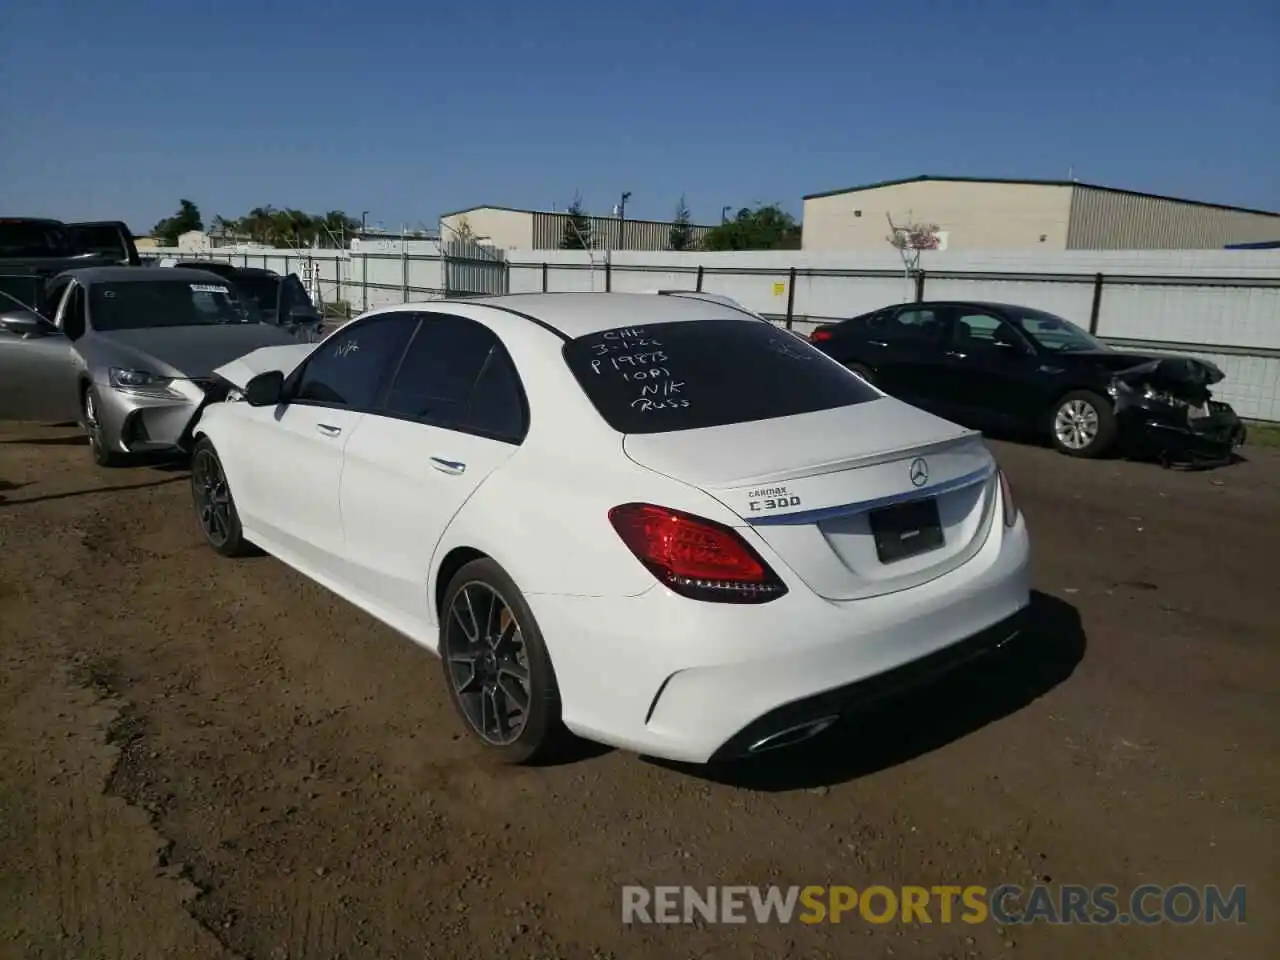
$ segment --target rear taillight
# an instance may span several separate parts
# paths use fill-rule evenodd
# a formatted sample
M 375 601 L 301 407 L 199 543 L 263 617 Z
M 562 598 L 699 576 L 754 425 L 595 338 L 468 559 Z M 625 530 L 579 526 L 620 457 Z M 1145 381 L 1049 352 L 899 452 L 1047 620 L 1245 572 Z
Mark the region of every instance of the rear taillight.
M 674 592 L 691 599 L 735 603 L 762 603 L 784 595 L 788 589 L 754 549 L 733 529 L 719 523 L 665 507 L 632 502 L 609 510 L 609 520 L 627 547 L 662 583 Z
M 810 342 L 815 343 L 830 341 L 833 337 L 833 332 L 829 330 L 817 329 L 812 332 L 810 336 Z
M 1016 522 L 1018 515 L 1018 511 L 1009 482 L 1004 472 L 1001 469 L 998 473 L 1001 493 L 1004 525 L 1011 528 Z

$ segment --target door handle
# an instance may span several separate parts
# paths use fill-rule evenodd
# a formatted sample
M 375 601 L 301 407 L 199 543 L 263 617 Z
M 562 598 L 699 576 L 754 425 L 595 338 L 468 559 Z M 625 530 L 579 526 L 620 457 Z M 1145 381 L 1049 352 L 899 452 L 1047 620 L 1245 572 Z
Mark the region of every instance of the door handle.
M 946 356 L 958 359 L 964 359 L 968 357 L 967 353 L 958 351 L 947 351 L 945 354 Z
M 465 463 L 445 459 L 434 456 L 430 458 L 433 467 L 438 470 L 453 475 L 459 475 L 465 472 L 466 467 Z
M 869 340 L 867 343 L 874 346 L 881 347 L 887 347 L 887 343 L 882 341 Z
M 325 424 L 317 424 L 316 427 L 317 431 L 326 436 L 331 437 L 337 437 L 342 433 L 341 428 L 336 426 Z

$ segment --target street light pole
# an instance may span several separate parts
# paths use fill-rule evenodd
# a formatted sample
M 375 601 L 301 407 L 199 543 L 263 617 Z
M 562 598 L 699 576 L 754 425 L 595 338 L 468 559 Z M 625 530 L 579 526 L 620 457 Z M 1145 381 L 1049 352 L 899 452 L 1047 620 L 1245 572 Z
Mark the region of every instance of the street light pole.
M 619 219 L 620 223 L 619 230 L 619 249 L 625 249 L 625 209 L 627 201 L 632 195 L 630 191 L 626 191 L 621 194 L 619 208 Z

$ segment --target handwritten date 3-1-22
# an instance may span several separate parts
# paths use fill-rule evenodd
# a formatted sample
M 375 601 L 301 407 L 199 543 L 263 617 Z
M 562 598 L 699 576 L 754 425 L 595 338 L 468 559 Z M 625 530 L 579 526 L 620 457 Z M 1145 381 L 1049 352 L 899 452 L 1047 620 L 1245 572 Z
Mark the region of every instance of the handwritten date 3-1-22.
M 595 356 L 603 356 L 626 353 L 646 347 L 658 347 L 662 345 L 659 340 L 637 334 L 631 337 L 612 337 L 606 332 L 604 341 L 590 345 Z

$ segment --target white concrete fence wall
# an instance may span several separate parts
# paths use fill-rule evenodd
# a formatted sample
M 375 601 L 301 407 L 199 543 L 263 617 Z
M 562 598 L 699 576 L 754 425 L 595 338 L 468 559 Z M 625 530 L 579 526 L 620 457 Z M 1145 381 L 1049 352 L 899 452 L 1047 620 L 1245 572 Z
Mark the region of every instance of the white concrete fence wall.
M 1153 352 L 1194 354 L 1215 361 L 1228 376 L 1214 391 L 1248 418 L 1280 421 L 1280 251 L 1079 251 L 1054 253 L 933 251 L 922 254 L 923 298 L 1010 302 L 1051 311 L 1071 320 L 1117 346 Z M 794 328 L 804 333 L 820 322 L 853 316 L 888 304 L 916 299 L 916 280 L 906 277 L 896 252 L 811 253 L 784 251 L 721 253 L 506 250 L 508 292 L 695 289 L 726 294 L 776 321 L 791 317 Z M 440 256 L 422 253 L 315 251 L 217 252 L 223 260 L 303 274 L 310 262 L 325 301 L 344 300 L 357 312 L 393 303 L 441 298 L 444 287 Z M 182 256 L 178 250 L 155 250 L 147 256 Z

